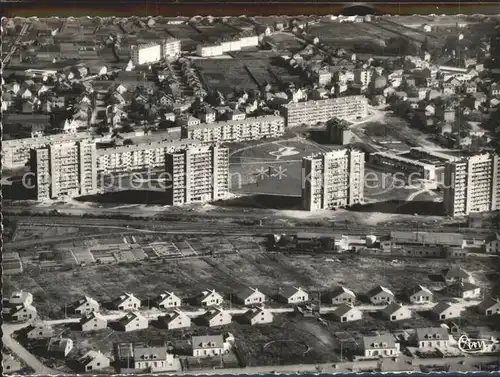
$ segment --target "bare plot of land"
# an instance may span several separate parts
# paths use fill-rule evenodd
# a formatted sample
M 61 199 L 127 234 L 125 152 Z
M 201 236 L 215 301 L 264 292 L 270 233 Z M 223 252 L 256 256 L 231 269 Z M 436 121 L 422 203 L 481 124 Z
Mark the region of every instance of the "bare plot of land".
M 227 255 L 222 258 L 203 258 L 184 260 L 173 260 L 162 263 L 141 263 L 107 265 L 63 271 L 57 273 L 36 269 L 30 269 L 18 276 L 4 278 L 4 290 L 7 295 L 16 290 L 23 290 L 33 292 L 35 299 L 35 304 L 42 316 L 55 315 L 59 317 L 64 304 L 72 302 L 86 294 L 102 302 L 108 302 L 125 292 L 131 292 L 142 298 L 157 294 L 164 290 L 174 291 L 183 297 L 189 297 L 207 288 L 215 289 L 227 293 L 232 293 L 246 286 L 255 287 L 270 295 L 276 294 L 279 288 L 289 285 L 300 286 L 312 293 L 326 291 L 339 284 L 343 284 L 358 293 L 364 293 L 379 283 L 396 291 L 414 284 L 422 284 L 432 288 L 442 287 L 442 283 L 431 280 L 430 275 L 439 273 L 440 270 L 451 266 L 451 261 L 436 259 L 407 259 L 395 265 L 384 259 L 351 256 L 338 263 L 326 261 L 327 256 L 304 256 L 302 257 L 252 252 Z M 492 284 L 489 278 L 495 267 L 485 258 L 452 262 L 472 272 L 479 284 L 487 290 Z
M 276 33 L 269 37 L 268 37 L 271 43 L 272 43 L 276 46 L 277 50 L 290 51 L 297 51 L 303 48 L 304 44 L 296 38 L 293 34 L 289 33 Z
M 17 225 L 16 231 L 13 237 L 13 241 L 25 240 L 26 239 L 44 238 L 64 235 L 75 234 L 79 233 L 83 230 L 85 232 L 89 233 L 89 228 L 85 228 L 81 229 L 77 227 L 49 227 L 45 226 L 22 224 L 23 223 Z M 97 227 L 94 231 L 98 231 Z
M 251 90 L 252 89 L 258 89 L 257 84 L 253 81 L 245 67 L 246 61 L 244 60 L 228 59 L 224 60 L 201 59 L 194 61 L 194 62 L 207 86 L 208 86 L 213 90 L 218 90 L 222 93 L 230 93 L 236 88 Z

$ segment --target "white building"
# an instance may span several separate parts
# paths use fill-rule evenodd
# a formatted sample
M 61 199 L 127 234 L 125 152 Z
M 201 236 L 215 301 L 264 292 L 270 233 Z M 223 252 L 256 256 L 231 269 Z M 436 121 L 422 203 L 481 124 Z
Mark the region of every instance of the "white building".
M 147 44 L 135 45 L 131 45 L 130 49 L 131 60 L 134 66 L 142 65 L 159 62 L 162 58 L 162 45 L 158 43 L 152 42 Z
M 449 336 L 447 328 L 437 327 L 434 328 L 417 328 L 415 336 L 416 343 L 420 351 L 432 351 L 438 348 L 447 348 L 449 344 Z
M 196 147 L 192 146 L 182 151 L 166 154 L 166 171 L 170 180 L 169 184 L 166 188 L 166 194 L 168 203 L 172 205 L 180 205 L 192 203 L 201 203 L 214 201 L 226 198 L 229 193 L 229 152 L 227 148 L 216 146 L 206 146 Z
M 152 373 L 158 372 L 179 371 L 181 367 L 179 359 L 174 357 L 174 355 L 168 352 L 167 347 L 150 347 L 136 346 L 133 351 L 134 369 L 145 371 Z
M 235 142 L 250 140 L 255 140 L 263 138 L 273 138 L 282 136 L 284 133 L 284 118 L 278 115 L 264 115 L 266 116 L 252 117 L 240 120 L 233 120 L 201 124 L 193 126 L 183 126 L 181 132 L 182 139 L 198 140 L 204 143 L 212 143 Z
M 290 128 L 302 125 L 314 125 L 320 122 L 326 122 L 333 118 L 349 120 L 364 118 L 368 115 L 368 101 L 366 97 L 362 96 L 347 96 L 345 97 L 334 98 L 314 101 L 294 102 L 286 104 L 282 106 L 282 113 L 285 118 L 286 126 Z
M 177 39 L 171 38 L 163 41 L 162 46 L 162 52 L 161 56 L 167 59 L 179 57 L 181 53 L 181 41 Z
M 279 295 L 282 301 L 287 303 L 290 304 L 296 304 L 303 303 L 309 301 L 309 294 L 303 290 L 301 289 L 303 288 L 297 287 L 288 286 L 280 290 L 280 291 Z
M 166 291 L 159 295 L 159 296 L 156 301 L 159 308 L 163 308 L 164 309 L 168 308 L 172 308 L 181 306 L 181 300 L 178 296 L 171 292 Z
M 446 214 L 450 216 L 465 216 L 471 213 L 486 212 L 500 210 L 500 159 L 498 155 L 485 153 L 465 158 L 458 161 L 454 161 L 446 164 L 444 178 L 444 197 L 443 202 Z
M 217 356 L 218 355 L 222 355 L 225 353 L 224 344 L 224 338 L 222 334 L 218 335 L 204 336 L 193 336 L 191 342 L 194 357 L 200 357 L 200 358 Z
M 364 199 L 364 153 L 359 151 L 343 149 L 303 158 L 302 163 L 302 206 L 304 210 L 312 211 L 324 209 L 331 209 L 349 206 L 359 203 L 363 203 Z
M 368 358 L 391 357 L 396 357 L 399 355 L 400 347 L 399 343 L 397 343 L 393 335 L 389 334 L 383 334 L 385 335 L 369 336 L 363 336 L 363 343 L 364 357 Z
M 31 170 L 35 177 L 35 188 L 37 200 L 69 198 L 97 193 L 97 178 L 96 161 L 97 155 L 95 143 L 90 141 L 67 142 L 51 144 L 31 150 Z
M 246 312 L 244 317 L 246 322 L 251 325 L 262 324 L 272 323 L 274 318 L 274 316 L 272 312 L 268 309 L 261 307 L 259 308 L 253 308 Z

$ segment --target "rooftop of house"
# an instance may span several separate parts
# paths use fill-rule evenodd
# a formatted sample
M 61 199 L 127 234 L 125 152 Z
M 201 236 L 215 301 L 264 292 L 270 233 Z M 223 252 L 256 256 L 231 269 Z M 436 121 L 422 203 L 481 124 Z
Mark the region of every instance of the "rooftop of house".
M 337 316 L 342 316 L 354 309 L 352 306 L 346 304 L 342 304 L 338 306 L 333 313 Z
M 370 349 L 374 349 L 395 348 L 396 346 L 396 342 L 394 336 L 390 334 L 381 334 L 383 335 L 369 336 L 364 336 L 363 339 L 364 350 Z
M 133 352 L 134 360 L 165 360 L 167 356 L 168 350 L 167 352 L 167 347 L 149 347 L 135 346 Z
M 440 327 L 435 327 L 431 328 L 417 328 L 416 331 L 416 337 L 418 341 L 431 340 L 437 340 L 439 339 L 444 340 L 448 340 L 449 338 L 448 330 L 446 328 Z
M 380 285 L 378 285 L 369 291 L 367 294 L 369 297 L 374 296 L 381 293 L 385 293 L 394 296 L 394 293 L 389 289 Z
M 224 338 L 222 334 L 217 335 L 194 336 L 193 336 L 191 340 L 191 342 L 193 349 L 198 349 L 219 348 L 223 348 L 224 342 Z
M 351 290 L 343 286 L 337 286 L 332 292 L 332 297 L 335 297 L 344 293 L 346 293 L 354 297 L 355 297 L 355 293 Z

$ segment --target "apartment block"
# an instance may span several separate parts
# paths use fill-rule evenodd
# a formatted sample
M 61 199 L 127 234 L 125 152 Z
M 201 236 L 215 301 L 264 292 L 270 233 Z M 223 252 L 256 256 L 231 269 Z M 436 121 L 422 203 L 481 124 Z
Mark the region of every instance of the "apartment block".
M 217 122 L 192 126 L 183 126 L 181 130 L 181 137 L 189 139 L 198 140 L 203 143 L 226 142 L 238 142 L 248 140 L 253 140 L 272 137 L 278 137 L 284 135 L 284 118 L 278 115 L 267 115 L 265 116 L 253 117 L 240 120 L 233 120 L 221 122 Z
M 359 151 L 348 149 L 342 149 L 303 158 L 302 163 L 302 201 L 303 209 L 310 211 L 325 209 L 333 209 L 353 205 L 357 203 L 362 203 L 364 199 L 364 164 L 365 154 Z
M 6 140 L 2 141 L 2 169 L 15 169 L 24 167 L 29 163 L 32 149 L 40 148 L 53 143 L 68 142 L 88 140 L 92 138 L 92 134 L 85 132 L 70 134 L 61 134 L 27 138 L 20 139 Z
M 107 148 L 97 149 L 97 170 L 99 174 L 104 173 L 109 173 L 146 170 L 158 168 L 163 168 L 165 165 L 165 155 L 182 149 L 188 146 L 201 144 L 199 141 L 193 140 L 171 141 L 163 141 L 143 143 L 139 143 L 131 145 L 108 147 Z
M 227 148 L 215 146 L 192 146 L 180 151 L 166 154 L 165 168 L 166 172 L 169 176 L 170 183 L 166 190 L 167 202 L 172 205 L 180 205 L 192 203 L 201 203 L 219 200 L 227 197 L 229 190 L 229 151 Z
M 36 200 L 70 198 L 95 193 L 97 189 L 96 152 L 96 148 L 95 143 L 88 141 L 71 142 L 57 143 L 31 150 L 31 169 L 35 176 Z
M 444 180 L 444 201 L 443 199 L 445 213 L 450 216 L 463 216 L 474 213 L 494 211 L 500 209 L 500 172 L 499 155 L 486 153 L 464 158 L 458 161 L 449 162 L 445 165 Z
M 140 65 L 152 63 L 155 63 L 161 60 L 162 56 L 162 51 L 163 47 L 162 44 L 152 42 L 147 44 L 135 45 L 130 45 L 130 54 L 133 65 Z
M 167 39 L 162 42 L 162 47 L 161 56 L 168 59 L 180 56 L 181 52 L 181 44 L 180 40 L 172 38 L 168 39 Z
M 382 152 L 371 153 L 369 159 L 370 163 L 396 173 L 402 173 L 407 176 L 411 176 L 413 178 L 417 178 L 433 182 L 437 180 L 436 170 L 436 166 L 430 163 L 426 163 L 418 160 L 408 158 L 401 155 Z
M 286 104 L 282 106 L 282 114 L 285 118 L 286 126 L 290 128 L 302 125 L 313 125 L 319 122 L 326 122 L 333 118 L 349 120 L 367 117 L 368 111 L 368 102 L 366 97 L 362 96 L 347 96 L 338 98 L 292 103 Z

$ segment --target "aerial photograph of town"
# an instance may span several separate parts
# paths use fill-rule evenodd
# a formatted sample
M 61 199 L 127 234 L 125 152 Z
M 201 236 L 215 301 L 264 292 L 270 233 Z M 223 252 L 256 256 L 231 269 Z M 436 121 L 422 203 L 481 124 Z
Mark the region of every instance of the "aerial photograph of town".
M 130 17 L 2 17 L 2 291 L 2 365 L 4 374 L 26 375 L 137 374 L 236 374 L 403 372 L 500 372 L 500 17 L 488 15 L 429 15 L 394 15 Z

